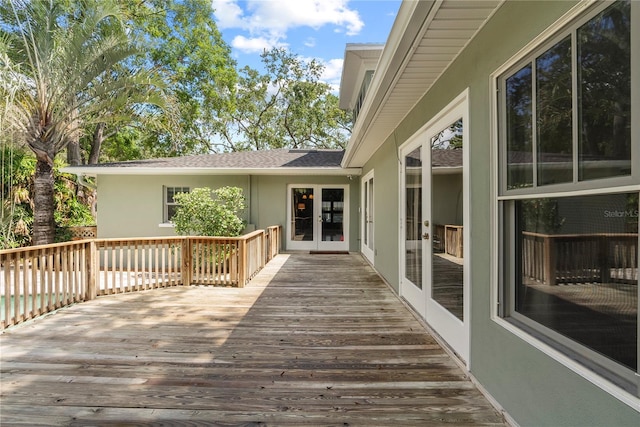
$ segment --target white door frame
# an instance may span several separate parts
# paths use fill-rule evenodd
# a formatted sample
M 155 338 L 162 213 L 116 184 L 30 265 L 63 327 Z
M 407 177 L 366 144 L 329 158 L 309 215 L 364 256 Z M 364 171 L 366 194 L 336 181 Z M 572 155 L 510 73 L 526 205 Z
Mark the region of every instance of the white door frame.
M 349 194 L 349 184 L 288 184 L 286 193 L 287 207 L 286 246 L 287 250 L 324 250 L 349 251 L 349 207 L 350 203 Z M 335 241 L 321 241 L 322 227 L 322 189 L 344 189 L 343 220 L 343 240 Z M 313 222 L 313 233 L 314 239 L 311 241 L 297 241 L 291 237 L 293 219 L 292 216 L 293 208 L 291 195 L 294 188 L 308 188 L 313 189 L 314 195 L 313 212 L 310 214 Z
M 463 321 L 461 321 L 431 298 L 432 240 L 422 240 L 422 253 L 423 261 L 421 290 L 407 282 L 405 267 L 405 232 L 404 227 L 406 216 L 405 210 L 406 202 L 404 167 L 400 164 L 399 191 L 401 195 L 400 210 L 399 255 L 400 295 L 412 305 L 417 313 L 436 331 L 470 368 L 469 356 L 471 315 L 471 285 L 470 281 L 471 235 L 470 179 L 469 168 L 470 153 L 469 134 L 469 106 L 467 89 L 457 97 L 435 117 L 426 124 L 398 149 L 403 163 L 405 156 L 419 146 L 423 147 L 421 156 L 423 172 L 422 176 L 423 188 L 422 217 L 423 224 L 422 232 L 433 236 L 433 224 L 430 217 L 431 213 L 431 155 L 430 138 L 459 119 L 463 120 L 463 239 Z M 424 225 L 424 220 L 429 220 L 429 226 Z
M 361 182 L 361 251 L 362 253 L 372 265 L 374 265 L 375 253 L 374 218 L 375 216 L 374 201 L 374 194 L 375 190 L 374 181 L 374 171 L 372 170 L 362 177 Z
M 406 263 L 406 248 L 407 242 L 406 238 L 407 230 L 406 231 L 407 217 L 406 209 L 407 201 L 407 188 L 423 188 L 423 199 L 424 197 L 424 178 L 423 176 L 419 184 L 414 184 L 407 187 L 406 182 L 405 159 L 410 153 L 419 148 L 421 152 L 421 161 L 424 162 L 424 155 L 422 154 L 425 136 L 418 132 L 411 137 L 408 141 L 399 148 L 399 156 L 400 160 L 399 169 L 400 219 L 399 234 L 399 290 L 400 296 L 408 302 L 416 313 L 425 320 L 426 316 L 426 301 L 424 281 L 424 273 L 421 287 L 413 283 L 407 278 Z M 414 245 L 416 250 L 420 248 L 424 251 L 424 240 L 411 240 L 412 248 Z M 422 270 L 425 271 L 425 266 L 422 266 Z M 422 174 L 422 167 L 419 169 Z

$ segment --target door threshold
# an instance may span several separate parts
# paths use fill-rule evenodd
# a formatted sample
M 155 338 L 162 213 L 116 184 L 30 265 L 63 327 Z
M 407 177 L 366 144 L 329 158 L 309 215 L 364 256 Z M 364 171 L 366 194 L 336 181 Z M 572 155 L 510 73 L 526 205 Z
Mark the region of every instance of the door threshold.
M 344 255 L 345 254 L 349 254 L 349 251 L 345 251 L 329 250 L 313 250 L 308 253 L 310 254 L 340 254 Z

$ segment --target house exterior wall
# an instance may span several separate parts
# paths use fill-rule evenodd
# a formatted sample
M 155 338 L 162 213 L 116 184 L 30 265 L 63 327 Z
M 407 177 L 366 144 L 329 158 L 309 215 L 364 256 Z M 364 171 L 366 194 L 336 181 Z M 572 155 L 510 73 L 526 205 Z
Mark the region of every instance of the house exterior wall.
M 177 176 L 135 175 L 99 175 L 97 181 L 99 198 L 98 203 L 97 224 L 98 238 L 129 237 L 148 237 L 171 236 L 175 235 L 173 227 L 163 225 L 164 196 L 163 191 L 164 186 L 177 187 L 188 187 L 192 188 L 205 187 L 215 188 L 225 186 L 236 186 L 242 188 L 246 195 L 248 186 L 246 176 L 211 176 L 201 175 L 195 176 L 181 175 Z
M 359 181 L 356 176 L 352 179 L 342 176 L 260 176 L 238 175 L 231 176 L 215 175 L 176 175 L 172 176 L 160 175 L 99 175 L 97 180 L 99 191 L 97 229 L 99 238 L 175 236 L 174 228 L 163 223 L 163 186 L 178 187 L 209 187 L 213 189 L 225 186 L 233 186 L 242 188 L 248 203 L 248 208 L 244 214 L 244 219 L 258 229 L 274 225 L 286 226 L 287 184 L 342 184 L 349 185 L 350 210 L 349 241 L 351 251 L 359 250 L 358 210 L 359 204 Z
M 354 176 L 350 179 L 344 176 L 321 176 L 317 175 L 311 176 L 266 176 L 252 176 L 251 181 L 252 195 L 251 218 L 256 224 L 257 228 L 263 228 L 272 225 L 283 225 L 283 232 L 286 232 L 288 185 L 323 185 L 340 184 L 349 186 L 349 251 L 359 251 L 360 247 L 359 226 L 359 208 L 360 204 L 359 195 L 359 177 Z M 286 236 L 283 236 L 283 245 L 286 245 Z
M 398 231 L 399 217 L 398 170 L 396 148 L 392 141 L 387 141 L 372 157 L 368 164 L 363 169 L 363 176 L 374 168 L 374 229 L 373 233 L 375 250 L 374 264 L 377 271 L 398 294 L 399 291 L 398 277 L 399 273 L 398 257 L 399 251 Z
M 376 201 L 375 247 L 378 251 L 375 267 L 397 292 L 399 287 L 398 227 L 399 223 L 398 192 L 399 163 L 397 149 L 457 96 L 468 87 L 470 116 L 464 132 L 469 132 L 470 165 L 471 241 L 464 244 L 471 244 L 470 274 L 471 292 L 470 371 L 479 382 L 518 424 L 541 426 L 637 426 L 640 422 L 640 413 L 568 367 L 511 332 L 492 319 L 495 285 L 492 281 L 491 267 L 494 262 L 491 249 L 494 229 L 491 221 L 494 201 L 492 170 L 497 161 L 492 155 L 491 130 L 492 126 L 491 107 L 492 103 L 491 74 L 577 3 L 569 1 L 547 2 L 530 2 L 505 2 L 478 35 L 402 122 L 379 150 L 373 154 L 363 169 L 363 173 L 375 170 L 376 187 L 374 196 Z

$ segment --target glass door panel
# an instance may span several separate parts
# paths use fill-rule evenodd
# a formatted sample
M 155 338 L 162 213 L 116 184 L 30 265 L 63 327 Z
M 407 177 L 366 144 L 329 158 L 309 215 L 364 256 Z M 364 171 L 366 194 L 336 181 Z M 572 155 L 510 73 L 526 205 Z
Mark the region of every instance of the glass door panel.
M 463 123 L 460 119 L 431 138 L 431 213 L 430 217 L 433 224 L 432 266 L 431 273 L 431 299 L 447 310 L 457 318 L 463 320 L 463 203 L 462 172 L 444 171 L 444 166 L 450 166 L 459 159 L 461 166 L 462 154 L 462 141 Z
M 314 241 L 314 188 L 292 188 L 291 195 L 291 205 L 292 211 L 291 232 L 290 239 L 293 241 Z
M 422 241 L 421 237 L 422 223 L 422 170 L 421 147 L 418 147 L 405 157 L 405 249 L 405 275 L 406 279 L 420 289 L 422 289 Z
M 322 211 L 321 232 L 322 242 L 333 241 L 344 241 L 344 189 L 338 188 L 322 188 Z
M 465 205 L 467 200 L 467 187 L 464 168 L 464 144 L 465 138 L 462 118 L 456 118 L 452 113 L 438 121 L 427 131 L 428 143 L 423 162 L 425 178 L 424 183 L 426 190 L 424 212 L 431 236 L 429 244 L 424 246 L 425 252 L 423 262 L 425 267 L 426 321 L 464 361 L 468 363 L 469 347 L 469 333 L 466 303 L 468 299 L 468 293 L 465 272 L 464 245 L 469 243 L 465 241 L 465 218 L 468 218 L 468 209 Z
M 362 239 L 361 252 L 373 265 L 375 256 L 374 241 L 374 208 L 373 204 L 374 196 L 374 183 L 373 172 L 371 172 L 365 176 L 361 182 L 362 188 L 362 196 L 361 200 L 362 210 L 361 222 L 362 226 Z
M 424 202 L 423 195 L 423 144 L 419 144 L 416 148 L 414 144 L 403 151 L 402 157 L 403 161 L 402 178 L 402 198 L 401 205 L 402 211 L 403 231 L 401 235 L 403 239 L 401 251 L 403 261 L 401 266 L 402 270 L 400 289 L 401 296 L 412 306 L 416 313 L 425 318 L 426 300 L 424 285 L 424 272 L 429 270 L 424 258 L 425 248 L 428 241 L 422 237 L 427 232 L 423 225 Z

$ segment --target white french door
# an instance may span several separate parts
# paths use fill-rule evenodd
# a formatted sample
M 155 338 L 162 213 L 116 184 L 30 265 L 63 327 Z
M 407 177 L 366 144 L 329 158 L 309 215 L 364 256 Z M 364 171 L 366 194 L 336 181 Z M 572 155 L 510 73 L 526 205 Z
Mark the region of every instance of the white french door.
M 289 185 L 288 190 L 288 212 L 287 249 L 298 250 L 348 251 L 349 247 L 348 234 L 348 185 Z
M 361 253 L 367 258 L 371 264 L 374 264 L 375 253 L 374 242 L 374 175 L 372 170 L 362 178 L 361 185 L 361 207 L 362 205 L 361 214 Z
M 400 294 L 467 364 L 469 355 L 469 312 L 470 290 L 468 270 L 469 260 L 469 230 L 468 177 L 465 152 L 468 142 L 465 126 L 468 121 L 466 94 L 460 97 L 437 118 L 422 129 L 411 141 L 401 148 L 402 169 L 401 173 L 402 199 L 401 206 L 402 230 L 400 263 L 401 267 Z

